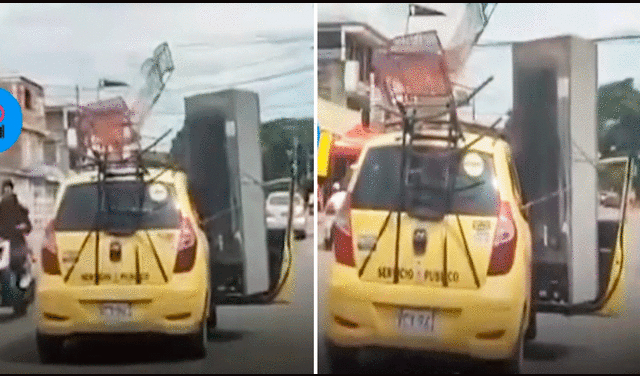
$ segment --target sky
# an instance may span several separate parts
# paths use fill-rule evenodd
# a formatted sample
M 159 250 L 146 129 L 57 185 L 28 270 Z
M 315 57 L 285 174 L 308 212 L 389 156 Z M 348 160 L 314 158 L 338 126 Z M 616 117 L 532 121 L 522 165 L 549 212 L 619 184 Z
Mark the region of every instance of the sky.
M 564 35 L 573 35 L 591 39 L 623 35 L 640 35 L 640 4 L 581 4 L 499 3 L 478 43 L 484 43 L 504 41 L 525 41 Z M 510 46 L 478 47 L 473 48 L 467 64 L 470 79 L 465 83 L 477 86 L 490 76 L 494 76 L 494 80 L 476 96 L 476 111 L 480 113 L 495 114 L 503 114 L 512 107 L 512 63 Z M 393 4 L 318 4 L 318 22 L 345 21 L 358 21 L 367 23 L 388 37 L 396 36 L 405 32 L 408 9 L 408 3 L 397 3 Z M 598 85 L 624 79 L 628 77 L 634 78 L 636 89 L 640 86 L 640 39 L 634 40 L 598 43 Z M 459 4 L 436 4 L 423 3 L 446 13 L 458 10 Z M 410 31 L 420 31 L 419 18 L 412 17 L 410 21 Z
M 177 132 L 184 124 L 184 96 L 203 92 L 221 90 L 233 87 L 255 91 L 259 94 L 262 122 L 283 117 L 299 118 L 313 117 L 314 83 L 314 12 L 312 4 L 108 4 L 0 4 L 0 73 L 18 73 L 37 82 L 45 88 L 45 102 L 50 105 L 67 103 L 75 104 L 75 85 L 80 85 L 80 104 L 96 100 L 98 80 L 105 79 L 128 82 L 131 88 L 108 88 L 100 91 L 101 100 L 123 94 L 127 99 L 141 83 L 140 68 L 144 60 L 152 56 L 153 50 L 164 41 L 168 42 L 176 69 L 141 132 L 150 141 L 170 128 Z M 170 145 L 171 136 L 159 148 L 166 151 Z

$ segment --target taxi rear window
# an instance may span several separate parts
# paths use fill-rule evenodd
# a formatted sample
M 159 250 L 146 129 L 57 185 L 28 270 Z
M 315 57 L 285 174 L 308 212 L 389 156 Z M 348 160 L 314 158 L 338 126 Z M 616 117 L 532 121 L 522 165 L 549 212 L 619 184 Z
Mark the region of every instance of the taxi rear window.
M 98 183 L 89 183 L 69 186 L 65 192 L 55 220 L 55 229 L 61 231 L 75 231 L 96 229 L 107 230 L 162 229 L 179 227 L 179 213 L 174 199 L 175 191 L 172 185 L 162 183 L 144 184 L 139 182 L 120 181 L 116 182 L 105 182 L 102 194 L 102 207 L 98 208 Z
M 407 149 L 409 165 L 407 180 L 405 184 L 405 209 L 410 212 L 430 211 L 439 215 L 450 213 L 485 216 L 497 215 L 499 207 L 499 197 L 492 158 L 490 154 L 473 151 L 468 151 L 463 154 L 442 149 L 414 146 Z M 402 150 L 401 146 L 384 146 L 370 149 L 364 160 L 352 194 L 352 208 L 357 209 L 386 210 L 398 210 L 400 202 L 400 174 Z M 452 190 L 448 188 L 449 177 L 455 173 L 455 183 Z

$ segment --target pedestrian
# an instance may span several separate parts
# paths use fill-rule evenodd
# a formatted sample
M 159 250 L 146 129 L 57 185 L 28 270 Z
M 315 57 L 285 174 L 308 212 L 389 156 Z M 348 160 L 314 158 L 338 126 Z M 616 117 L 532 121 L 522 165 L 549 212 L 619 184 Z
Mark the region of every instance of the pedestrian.
M 10 241 L 11 268 L 20 278 L 19 287 L 24 288 L 29 286 L 31 276 L 27 269 L 27 257 L 32 257 L 31 252 L 26 243 L 25 236 L 31 231 L 32 227 L 29 217 L 29 211 L 19 203 L 17 197 L 14 193 L 14 187 L 11 180 L 5 180 L 2 184 L 2 197 L 0 203 L 0 237 Z

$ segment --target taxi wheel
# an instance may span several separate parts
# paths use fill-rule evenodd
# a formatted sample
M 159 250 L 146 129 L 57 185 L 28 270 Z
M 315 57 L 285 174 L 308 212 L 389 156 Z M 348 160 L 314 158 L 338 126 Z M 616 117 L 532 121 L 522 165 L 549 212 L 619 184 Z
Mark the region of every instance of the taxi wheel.
M 207 321 L 207 326 L 209 330 L 212 330 L 216 328 L 217 324 L 217 317 L 216 308 L 215 306 L 211 308 L 210 315 Z
M 27 313 L 27 302 L 22 299 L 20 301 L 13 306 L 15 316 L 21 317 L 25 316 Z
M 298 230 L 294 231 L 295 240 L 301 240 L 306 238 L 306 234 L 305 230 Z
M 37 331 L 36 336 L 37 348 L 41 362 L 44 364 L 52 364 L 59 363 L 62 359 L 63 352 L 63 348 L 65 337 L 59 336 L 55 336 L 45 335 L 38 332 Z
M 516 350 L 512 357 L 506 360 L 500 361 L 492 361 L 487 364 L 487 374 L 520 374 L 522 365 L 524 358 L 524 338 L 520 338 Z
M 528 327 L 525 335 L 525 339 L 528 340 L 534 340 L 536 337 L 537 333 L 536 312 L 532 310 L 530 313 L 530 318 Z
M 200 326 L 199 332 L 192 334 L 188 335 L 186 339 L 188 349 L 191 356 L 195 359 L 201 359 L 206 356 L 207 334 L 207 325 L 204 321 Z
M 340 347 L 335 345 L 328 340 L 325 340 L 328 362 L 331 373 L 338 374 L 355 374 L 359 373 L 358 352 L 357 348 Z

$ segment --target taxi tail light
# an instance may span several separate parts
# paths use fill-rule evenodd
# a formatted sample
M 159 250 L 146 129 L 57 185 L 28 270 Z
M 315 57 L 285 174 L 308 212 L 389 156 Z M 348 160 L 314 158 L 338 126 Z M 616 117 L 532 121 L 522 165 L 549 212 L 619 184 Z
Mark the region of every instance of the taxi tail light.
M 517 236 L 517 232 L 510 205 L 509 203 L 502 201 L 495 232 L 492 251 L 488 271 L 488 276 L 502 275 L 506 274 L 510 271 L 514 261 Z
M 344 203 L 336 216 L 331 230 L 333 233 L 333 244 L 335 257 L 337 262 L 347 266 L 355 267 L 355 261 L 352 236 L 350 211 L 351 203 L 351 194 L 349 193 L 346 198 Z
M 177 256 L 174 269 L 174 273 L 179 273 L 188 272 L 192 270 L 195 263 L 196 255 L 196 234 L 191 220 L 182 213 L 180 216 L 180 230 L 178 239 Z
M 44 233 L 44 240 L 41 251 L 41 261 L 43 270 L 46 274 L 55 275 L 61 275 L 61 273 L 58 258 L 58 251 L 56 243 L 54 224 L 54 222 L 52 219 L 46 227 Z

